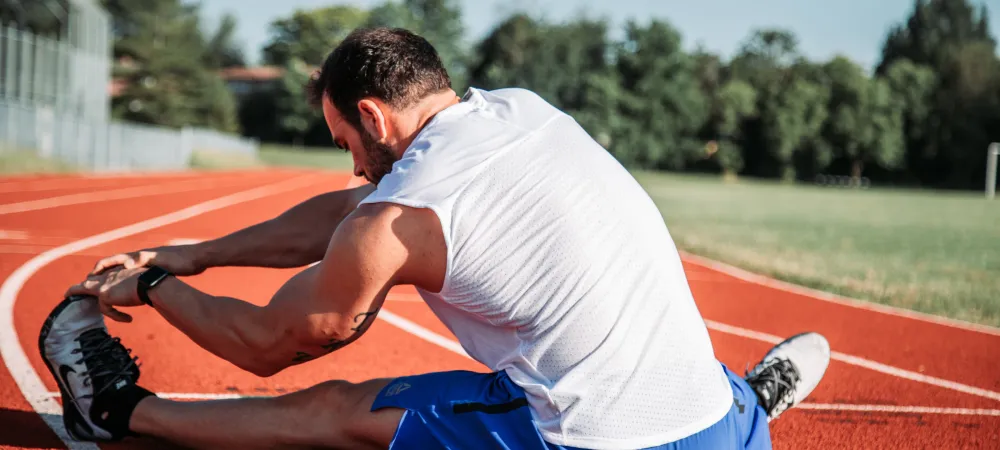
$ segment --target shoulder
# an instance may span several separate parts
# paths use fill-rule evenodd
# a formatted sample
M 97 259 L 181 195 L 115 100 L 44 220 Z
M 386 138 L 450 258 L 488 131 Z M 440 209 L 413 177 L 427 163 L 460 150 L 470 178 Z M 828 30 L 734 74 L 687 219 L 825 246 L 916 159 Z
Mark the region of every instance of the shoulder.
M 328 254 L 330 258 L 348 257 L 365 270 L 390 271 L 397 284 L 415 284 L 432 290 L 443 282 L 446 260 L 446 247 L 441 225 L 435 213 L 429 209 L 387 202 L 374 202 L 360 205 L 340 224 L 334 234 Z

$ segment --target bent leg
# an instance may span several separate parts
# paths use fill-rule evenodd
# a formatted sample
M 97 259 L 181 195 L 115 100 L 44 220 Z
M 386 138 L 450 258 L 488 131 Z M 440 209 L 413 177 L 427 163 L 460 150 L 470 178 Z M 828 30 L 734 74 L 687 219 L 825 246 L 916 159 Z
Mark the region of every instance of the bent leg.
M 304 390 L 275 397 L 189 402 L 181 402 L 152 397 L 142 400 L 135 409 L 129 423 L 130 429 L 139 434 L 159 437 L 178 444 L 199 448 L 372 448 L 388 449 L 404 411 L 394 408 L 369 411 L 378 392 L 392 379 L 378 379 L 355 384 L 344 381 L 328 381 Z

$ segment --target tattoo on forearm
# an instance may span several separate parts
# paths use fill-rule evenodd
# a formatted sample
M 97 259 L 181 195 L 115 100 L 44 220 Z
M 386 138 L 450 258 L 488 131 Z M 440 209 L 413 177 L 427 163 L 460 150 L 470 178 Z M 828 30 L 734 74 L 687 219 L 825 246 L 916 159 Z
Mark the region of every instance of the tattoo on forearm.
M 355 338 L 366 330 L 373 322 L 380 308 L 377 308 L 371 311 L 358 314 L 354 318 L 354 322 L 356 326 L 350 329 L 355 332 L 346 339 L 330 339 L 328 343 L 320 346 L 327 354 L 337 350 L 349 344 Z M 297 353 L 292 362 L 301 362 L 310 360 L 316 357 L 301 351 Z
M 375 316 L 380 309 L 376 309 L 368 312 L 361 313 L 355 316 L 354 321 L 358 325 L 351 330 L 356 332 L 361 331 L 363 327 L 366 328 L 372 323 L 367 319 L 372 318 L 373 320 Z

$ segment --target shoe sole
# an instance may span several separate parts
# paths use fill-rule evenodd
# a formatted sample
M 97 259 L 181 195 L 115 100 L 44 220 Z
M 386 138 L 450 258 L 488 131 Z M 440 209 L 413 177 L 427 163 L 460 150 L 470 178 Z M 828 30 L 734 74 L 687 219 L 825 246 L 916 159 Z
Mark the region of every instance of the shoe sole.
M 40 332 L 38 348 L 42 359 L 59 388 L 64 412 L 63 417 L 64 426 L 71 437 L 78 441 L 92 441 L 97 439 L 93 435 L 93 431 L 76 405 L 75 398 L 70 395 L 57 371 L 50 363 L 47 357 L 44 344 L 50 332 L 54 321 L 63 310 L 75 302 L 84 300 L 88 297 L 72 296 L 66 298 L 54 308 L 44 322 Z M 86 429 L 80 429 L 81 424 Z

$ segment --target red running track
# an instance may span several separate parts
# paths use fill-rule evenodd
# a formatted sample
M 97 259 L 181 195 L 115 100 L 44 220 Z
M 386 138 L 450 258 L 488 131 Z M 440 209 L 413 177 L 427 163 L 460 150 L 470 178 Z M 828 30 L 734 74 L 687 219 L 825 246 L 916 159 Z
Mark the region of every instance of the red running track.
M 836 448 L 1000 448 L 1000 330 L 970 329 L 835 303 L 738 278 L 697 258 L 685 261 L 695 298 L 708 323 L 718 358 L 738 372 L 758 360 L 774 340 L 808 329 L 826 334 L 836 355 L 824 380 L 802 408 L 792 409 L 771 425 L 775 449 Z M 17 292 L 12 310 L 0 314 L 12 314 L 17 336 L 1 345 L 22 350 L 44 392 L 58 391 L 36 352 L 38 328 L 67 286 L 78 281 L 99 257 L 179 239 L 208 239 L 269 218 L 311 195 L 343 187 L 350 179 L 346 174 L 285 170 L 197 174 L 180 173 L 154 177 L 47 177 L 0 180 L 0 205 L 70 196 L 66 183 L 99 197 L 109 191 L 156 186 L 166 188 L 136 197 L 105 199 L 0 215 L 0 276 L 6 288 L 16 283 L 9 277 L 32 258 L 63 245 L 235 193 L 284 182 L 286 191 L 253 199 L 117 239 L 50 261 L 28 277 Z M 488 370 L 464 356 L 454 343 L 450 333 L 409 288 L 396 288 L 379 319 L 358 342 L 329 356 L 264 379 L 245 373 L 194 345 L 152 311 L 133 308 L 134 324 L 109 323 L 109 328 L 142 359 L 144 386 L 161 393 L 206 397 L 281 394 L 336 377 L 352 381 L 450 369 Z M 0 366 L 0 448 L 67 448 L 37 412 L 14 380 L 23 371 L 13 359 Z M 281 284 L 299 270 L 221 268 L 185 280 L 208 292 L 264 303 Z M 167 446 L 148 439 L 103 448 Z M 398 326 L 402 320 L 422 330 L 423 338 Z

